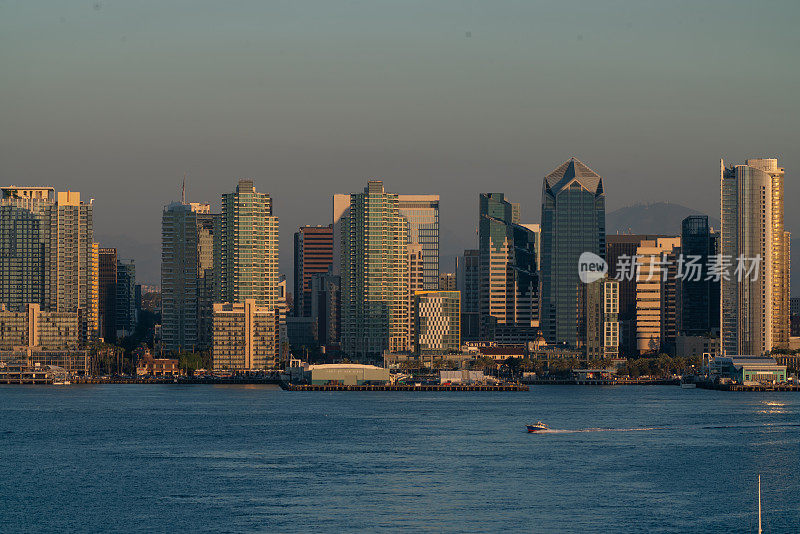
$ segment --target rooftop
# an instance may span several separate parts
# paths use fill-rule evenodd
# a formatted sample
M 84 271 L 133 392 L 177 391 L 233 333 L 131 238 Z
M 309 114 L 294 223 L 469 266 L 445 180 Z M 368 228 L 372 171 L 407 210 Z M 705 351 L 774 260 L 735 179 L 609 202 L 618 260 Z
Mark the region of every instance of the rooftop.
M 597 193 L 602 193 L 602 177 L 575 157 L 572 157 L 563 163 L 545 177 L 545 188 L 550 190 L 554 195 L 568 186 L 572 181 L 577 181 L 581 186 L 590 191 Z

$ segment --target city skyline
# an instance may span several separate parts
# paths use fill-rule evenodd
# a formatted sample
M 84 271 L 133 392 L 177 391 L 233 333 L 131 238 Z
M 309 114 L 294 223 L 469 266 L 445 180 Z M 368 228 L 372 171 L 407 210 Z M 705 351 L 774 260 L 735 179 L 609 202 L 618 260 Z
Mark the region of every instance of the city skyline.
M 0 0 L 0 436 L 0 521 L 4 532 L 364 532 L 630 532 L 800 532 L 800 483 L 793 470 L 800 434 L 800 212 L 800 152 L 798 148 L 799 0 L 682 2 L 502 0 L 294 0 L 93 0 L 86 2 Z
M 716 218 L 718 209 L 717 160 L 742 161 L 751 157 L 777 157 L 787 169 L 786 198 L 797 198 L 800 188 L 792 173 L 800 164 L 792 134 L 799 104 L 793 95 L 800 73 L 790 67 L 796 45 L 792 24 L 800 8 L 793 2 L 758 11 L 743 3 L 612 7 L 511 4 L 474 5 L 342 7 L 311 2 L 297 7 L 251 4 L 187 14 L 179 4 L 153 4 L 19 5 L 0 7 L 0 31 L 4 36 L 4 128 L 0 135 L 0 183 L 51 186 L 63 191 L 74 189 L 95 200 L 99 243 L 135 260 L 141 279 L 157 284 L 161 210 L 180 196 L 181 177 L 186 172 L 189 201 L 208 202 L 218 212 L 218 195 L 239 179 L 250 178 L 275 199 L 275 214 L 281 218 L 281 271 L 291 275 L 291 236 L 299 226 L 327 224 L 331 194 L 357 190 L 368 178 L 380 179 L 399 194 L 441 194 L 441 271 L 451 270 L 450 259 L 465 248 L 473 248 L 475 196 L 481 191 L 501 191 L 523 205 L 523 220 L 537 223 L 541 176 L 572 155 L 586 161 L 605 178 L 609 211 L 638 202 L 671 200 Z M 731 36 L 729 29 L 747 24 L 771 28 L 768 40 L 756 33 Z M 769 85 L 741 74 L 753 66 L 771 75 Z M 789 211 L 785 227 L 800 228 L 800 214 Z M 764 127 L 739 128 L 743 122 Z

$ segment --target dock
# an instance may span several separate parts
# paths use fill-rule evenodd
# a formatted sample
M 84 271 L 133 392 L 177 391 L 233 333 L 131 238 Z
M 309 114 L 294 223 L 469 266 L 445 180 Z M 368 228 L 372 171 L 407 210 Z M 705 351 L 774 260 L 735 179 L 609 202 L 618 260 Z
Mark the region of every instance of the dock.
M 637 385 L 661 385 L 676 386 L 680 385 L 680 379 L 619 379 L 615 380 L 611 379 L 539 379 L 529 379 L 523 381 L 527 384 L 534 385 L 574 385 L 597 386 L 614 386 Z
M 712 382 L 696 382 L 697 388 L 712 390 L 725 391 L 750 392 L 787 392 L 792 391 L 796 392 L 800 391 L 800 385 L 794 384 L 738 384 L 734 383 L 724 384 L 720 384 Z
M 471 391 L 500 391 L 504 392 L 517 391 L 529 391 L 529 386 L 522 384 L 510 384 L 488 385 L 477 384 L 467 385 L 410 385 L 402 384 L 370 385 L 343 385 L 339 384 L 331 385 L 297 384 L 287 384 L 285 383 L 280 385 L 284 390 L 291 391 L 413 391 L 417 392 L 460 391 L 464 392 Z
M 67 384 L 67 374 L 63 368 L 48 365 L 42 366 L 37 365 L 31 366 L 24 362 L 13 362 L 8 364 L 4 363 L 0 366 L 0 384 L 38 385 L 39 384 Z

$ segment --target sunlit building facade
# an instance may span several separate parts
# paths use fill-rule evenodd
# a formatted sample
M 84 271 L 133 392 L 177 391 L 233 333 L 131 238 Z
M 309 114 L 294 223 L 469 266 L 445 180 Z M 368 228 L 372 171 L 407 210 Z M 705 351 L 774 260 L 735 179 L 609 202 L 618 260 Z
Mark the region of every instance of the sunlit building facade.
M 539 328 L 539 283 L 536 253 L 539 234 L 537 225 L 519 225 L 519 208 L 507 201 L 502 193 L 485 193 L 479 195 L 479 219 L 480 327 L 482 339 L 497 341 L 499 336 L 504 342 L 521 343 L 534 339 Z
M 243 302 L 247 299 L 253 299 L 257 305 L 271 309 L 277 305 L 279 300 L 278 231 L 278 218 L 273 215 L 272 200 L 269 194 L 257 192 L 251 180 L 240 180 L 235 192 L 222 195 L 219 230 L 215 234 L 215 253 L 218 257 L 217 285 L 219 293 L 216 302 Z
M 439 199 L 439 195 L 398 195 L 398 210 L 408 223 L 408 243 L 419 244 L 422 249 L 423 284 L 425 290 L 437 290 L 439 286 Z
M 0 200 L 0 302 L 12 309 L 22 310 L 29 303 L 40 304 L 44 310 L 55 312 L 77 312 L 80 320 L 80 342 L 85 345 L 96 339 L 99 334 L 99 247 L 93 240 L 93 201 L 83 202 L 78 192 L 57 192 L 51 187 L 26 187 L 8 186 L 3 188 Z
M 642 240 L 636 250 L 636 315 L 635 324 L 637 353 L 642 354 L 655 354 L 672 350 L 675 342 L 676 330 L 676 278 L 677 256 L 680 252 L 681 237 L 664 237 L 651 240 Z
M 416 291 L 414 295 L 414 310 L 415 324 L 413 349 L 418 354 L 443 354 L 459 352 L 460 346 L 460 295 L 458 291 Z
M 280 319 L 278 309 L 257 306 L 254 299 L 247 299 L 241 303 L 213 303 L 213 367 L 215 371 L 249 371 L 273 368 L 279 356 L 278 333 Z
M 721 202 L 721 255 L 732 260 L 730 266 L 724 266 L 727 276 L 721 283 L 721 337 L 723 353 L 759 355 L 771 350 L 788 348 L 789 336 L 789 235 L 784 228 L 784 169 L 778 166 L 778 159 L 749 159 L 742 165 L 727 167 L 720 160 Z M 736 269 L 739 257 L 747 259 L 760 258 L 755 275 L 747 275 L 740 281 Z
M 338 224 L 340 229 L 341 317 L 341 349 L 352 357 L 364 359 L 378 359 L 385 350 L 396 352 L 408 350 L 410 321 L 409 296 L 408 222 L 400 212 L 398 195 L 385 192 L 382 181 L 369 181 L 363 193 L 352 194 Z
M 587 284 L 581 283 L 578 289 L 578 318 L 577 347 L 585 349 L 587 360 L 619 359 L 620 334 L 619 313 L 619 284 L 617 280 L 606 277 Z

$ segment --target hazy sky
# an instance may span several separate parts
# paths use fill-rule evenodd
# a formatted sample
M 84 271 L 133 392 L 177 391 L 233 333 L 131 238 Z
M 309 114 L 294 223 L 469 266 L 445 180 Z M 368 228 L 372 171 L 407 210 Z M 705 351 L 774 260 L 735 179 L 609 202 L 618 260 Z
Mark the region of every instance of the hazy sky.
M 800 104 L 800 4 L 796 2 L 469 2 L 439 1 L 131 2 L 92 0 L 75 2 L 0 1 L 0 177 L 2 185 L 52 185 L 60 190 L 73 189 L 95 199 L 95 229 L 103 244 L 135 255 L 143 281 L 157 283 L 161 206 L 178 198 L 182 174 L 188 172 L 189 200 L 219 202 L 220 193 L 232 190 L 240 177 L 254 178 L 257 190 L 271 192 L 281 227 L 281 269 L 291 271 L 291 236 L 299 224 L 328 224 L 332 193 L 360 191 L 368 178 L 382 178 L 391 192 L 441 194 L 443 270 L 452 270 L 450 254 L 475 243 L 478 192 L 503 191 L 522 206 L 523 222 L 539 222 L 542 177 L 573 154 L 604 176 L 608 210 L 638 202 L 669 200 L 719 216 L 719 157 L 737 163 L 754 156 L 777 157 L 787 170 L 787 229 L 800 233 L 798 127 Z

